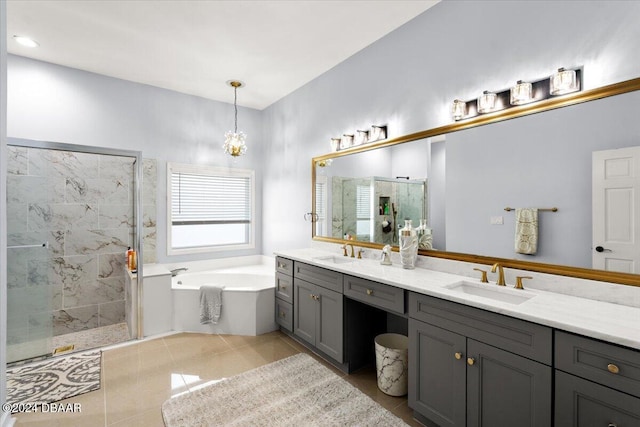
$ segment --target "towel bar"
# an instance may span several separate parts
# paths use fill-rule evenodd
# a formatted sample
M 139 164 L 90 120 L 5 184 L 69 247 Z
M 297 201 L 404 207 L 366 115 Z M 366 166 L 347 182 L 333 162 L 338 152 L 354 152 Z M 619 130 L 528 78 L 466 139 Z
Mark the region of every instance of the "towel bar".
M 555 207 L 551 207 L 553 208 L 538 208 L 538 211 L 546 211 L 557 212 L 559 208 Z M 505 207 L 504 210 L 508 212 L 509 212 L 516 209 L 515 208 L 507 207 Z
M 50 243 L 46 242 L 41 244 L 21 245 L 7 246 L 7 249 L 28 248 L 30 248 L 43 247 L 48 248 L 49 244 Z

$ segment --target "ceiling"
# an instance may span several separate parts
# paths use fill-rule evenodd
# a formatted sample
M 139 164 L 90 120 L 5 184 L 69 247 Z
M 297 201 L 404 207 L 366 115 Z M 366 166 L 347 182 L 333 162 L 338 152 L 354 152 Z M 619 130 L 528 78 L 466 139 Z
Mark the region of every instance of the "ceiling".
M 434 5 L 438 1 L 426 0 L 285 1 L 256 0 L 252 1 L 132 0 L 7 0 L 7 44 L 9 53 L 224 102 L 233 102 L 233 89 L 225 83 L 236 78 L 246 84 L 238 92 L 238 105 L 263 109 L 302 86 Z M 13 41 L 13 35 L 29 36 L 41 45 L 36 48 L 26 48 Z

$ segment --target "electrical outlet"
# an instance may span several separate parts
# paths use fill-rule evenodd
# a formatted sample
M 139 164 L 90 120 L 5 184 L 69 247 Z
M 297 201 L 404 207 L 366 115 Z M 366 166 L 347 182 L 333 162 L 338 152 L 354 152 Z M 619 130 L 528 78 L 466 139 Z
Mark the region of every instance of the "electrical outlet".
M 504 220 L 503 216 L 494 216 L 490 217 L 490 224 L 493 225 L 502 225 L 504 224 Z

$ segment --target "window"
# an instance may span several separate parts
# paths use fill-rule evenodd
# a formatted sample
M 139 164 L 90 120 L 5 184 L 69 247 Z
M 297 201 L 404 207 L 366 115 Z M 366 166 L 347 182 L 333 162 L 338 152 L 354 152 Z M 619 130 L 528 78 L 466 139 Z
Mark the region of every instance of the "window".
M 325 236 L 327 232 L 327 190 L 326 192 L 327 184 L 327 176 L 319 176 L 316 178 L 315 195 L 315 205 L 317 217 L 316 220 L 316 235 L 321 236 Z
M 167 170 L 168 184 L 168 255 L 216 251 L 221 250 L 246 249 L 254 247 L 254 186 L 255 172 L 250 170 L 168 163 Z
M 371 189 L 370 185 L 362 185 L 358 184 L 356 188 L 356 231 L 358 240 L 368 240 L 372 234 L 372 229 L 371 231 L 372 224 L 371 219 L 372 215 L 371 200 Z

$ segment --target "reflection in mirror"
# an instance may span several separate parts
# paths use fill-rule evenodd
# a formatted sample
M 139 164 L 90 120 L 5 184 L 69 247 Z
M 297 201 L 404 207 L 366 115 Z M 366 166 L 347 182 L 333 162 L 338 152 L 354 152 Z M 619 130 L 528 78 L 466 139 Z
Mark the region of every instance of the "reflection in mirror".
M 336 156 L 329 167 L 316 168 L 316 213 L 320 204 L 318 186 L 324 185 L 324 225 L 316 224 L 315 236 L 398 245 L 392 233 L 375 233 L 383 228 L 385 219 L 396 226 L 405 224 L 401 213 L 394 220 L 391 208 L 388 215 L 382 197 L 374 189 L 367 202 L 371 214 L 368 218 L 357 212 L 359 185 L 375 189 L 375 182 L 392 183 L 398 175 L 424 182 L 425 199 L 422 214 L 433 237 L 433 246 L 436 250 L 530 262 L 638 274 L 640 265 L 640 247 L 635 246 L 634 230 L 640 230 L 640 216 L 634 213 L 640 209 L 640 197 L 632 195 L 640 189 L 640 162 L 633 147 L 640 147 L 640 121 L 636 117 L 640 107 L 640 91 L 636 90 L 561 108 L 453 132 L 440 136 Z M 557 212 L 539 211 L 538 216 L 536 253 L 527 255 L 515 251 L 515 211 L 504 211 L 507 206 L 514 208 L 560 208 Z M 344 214 L 347 205 L 353 216 L 348 222 Z M 420 223 L 413 218 L 414 227 Z

